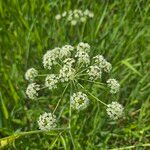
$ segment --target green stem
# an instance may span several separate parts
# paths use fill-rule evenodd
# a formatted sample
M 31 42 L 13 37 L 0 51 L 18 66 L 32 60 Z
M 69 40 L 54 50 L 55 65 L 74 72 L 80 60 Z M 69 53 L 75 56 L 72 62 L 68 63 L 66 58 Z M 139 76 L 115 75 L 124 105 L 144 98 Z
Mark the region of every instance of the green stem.
M 39 89 L 41 90 L 46 89 L 48 87 L 44 86 Z
M 78 85 L 82 88 L 92 97 L 104 105 L 107 106 L 107 104 L 102 101 L 95 96 L 91 93 L 86 90 L 79 82 Z
M 46 76 L 50 74 L 38 74 L 40 75 L 36 75 L 39 76 Z
M 102 85 L 106 85 L 103 83 L 97 82 L 90 80 L 83 79 L 79 78 L 81 80 L 91 82 L 95 84 Z
M 65 93 L 67 89 L 69 84 L 67 84 L 61 96 L 61 97 L 58 102 L 53 112 L 53 114 L 54 114 L 58 107 Z
M 84 69 L 84 70 L 77 72 L 75 76 L 83 75 L 84 74 L 80 74 L 83 72 L 87 70 L 88 69 Z M 86 75 L 86 74 L 85 73 L 85 75 Z
M 76 65 L 75 69 L 78 74 L 78 71 L 80 71 L 81 67 L 82 69 L 83 63 L 80 63 Z
M 83 38 L 83 36 L 85 29 L 86 22 L 84 22 L 84 23 L 81 29 L 82 29 L 81 34 L 81 41 Z
M 70 128 L 54 128 L 49 131 L 37 130 L 33 131 L 21 132 L 18 134 L 21 136 L 34 134 L 41 133 L 47 133 L 53 131 L 59 131 L 64 130 L 68 130 Z
M 71 139 L 74 149 L 76 149 L 75 146 L 75 145 L 72 134 L 71 129 L 71 118 L 72 114 L 71 107 L 71 101 L 69 101 L 70 106 L 69 107 L 69 128 L 70 128 L 69 132 Z M 70 98 L 72 96 L 72 92 L 73 88 L 72 83 L 70 83 Z
M 75 77 L 80 77 L 87 76 L 87 74 L 76 74 Z
M 28 135 L 42 133 L 47 133 L 53 131 L 58 131 L 65 130 L 69 130 L 69 128 L 54 128 L 49 131 L 41 130 L 36 130 L 32 131 L 22 132 L 16 133 L 10 136 L 6 137 L 0 139 L 0 144 L 1 142 L 2 141 L 11 139 L 9 138 L 12 137 L 12 136 L 18 138 L 18 137 Z
M 110 149 L 108 150 L 125 150 L 134 148 L 139 147 L 150 147 L 150 143 L 146 143 L 148 144 L 142 144 L 129 146 L 120 148 L 116 148 Z

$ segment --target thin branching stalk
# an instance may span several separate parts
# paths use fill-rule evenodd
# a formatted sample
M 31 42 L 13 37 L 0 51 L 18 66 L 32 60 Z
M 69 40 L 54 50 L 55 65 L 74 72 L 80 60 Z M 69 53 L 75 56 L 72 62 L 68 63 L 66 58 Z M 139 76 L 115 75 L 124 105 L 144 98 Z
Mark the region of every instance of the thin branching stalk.
M 58 107 L 61 101 L 62 100 L 65 93 L 69 85 L 68 83 L 66 86 L 67 87 L 65 87 L 60 99 L 59 100 L 53 112 L 53 114 L 54 114 Z
M 95 96 L 84 88 L 79 82 L 78 85 L 82 88 L 92 97 L 104 105 L 107 106 L 107 104 L 102 101 Z
M 70 128 L 69 132 L 70 136 L 74 149 L 76 149 L 75 146 L 74 140 L 72 135 L 71 128 L 71 124 L 72 112 L 71 105 L 71 101 L 69 101 L 69 128 Z M 72 93 L 73 89 L 72 82 L 70 82 L 70 98 L 71 96 L 73 92 Z

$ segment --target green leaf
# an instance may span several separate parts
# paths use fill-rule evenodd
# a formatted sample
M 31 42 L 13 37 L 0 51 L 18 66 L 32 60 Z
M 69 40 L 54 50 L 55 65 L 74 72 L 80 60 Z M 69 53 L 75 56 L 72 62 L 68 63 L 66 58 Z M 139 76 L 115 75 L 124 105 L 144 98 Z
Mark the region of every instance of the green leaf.
M 1 103 L 2 111 L 6 119 L 8 119 L 9 116 L 7 108 L 3 100 L 1 92 L 0 93 L 0 97 Z
M 101 16 L 96 29 L 95 33 L 95 37 L 96 37 L 99 31 L 101 25 L 103 21 L 106 14 L 107 6 L 109 5 L 106 5 L 104 10 L 102 16 Z
M 61 141 L 63 146 L 65 150 L 67 150 L 67 145 L 65 140 L 63 136 L 61 135 L 60 134 Z
M 124 64 L 126 66 L 136 74 L 140 76 L 141 78 L 142 76 L 143 75 L 132 66 L 134 65 L 131 65 L 128 61 L 124 60 L 123 59 L 122 64 Z
M 9 145 L 7 144 L 11 143 L 16 139 L 20 137 L 20 135 L 14 135 L 4 138 L 0 139 L 0 148 L 4 148 L 2 147 Z

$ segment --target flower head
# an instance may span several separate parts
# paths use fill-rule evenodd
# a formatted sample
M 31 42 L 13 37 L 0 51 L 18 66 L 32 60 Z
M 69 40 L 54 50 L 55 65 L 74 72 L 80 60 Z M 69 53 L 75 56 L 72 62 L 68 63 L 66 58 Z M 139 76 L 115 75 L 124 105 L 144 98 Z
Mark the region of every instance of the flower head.
M 93 58 L 95 63 L 101 68 L 103 68 L 105 64 L 106 61 L 102 55 L 98 55 L 94 57 Z
M 58 13 L 55 17 L 56 20 L 60 20 L 61 19 L 61 15 L 59 14 Z
M 45 55 L 44 53 L 43 60 L 43 62 L 44 68 L 51 69 L 52 65 L 57 64 L 57 58 L 59 58 L 59 56 L 60 48 L 54 48 L 54 49 L 47 51 Z
M 36 99 L 38 95 L 38 91 L 40 90 L 40 86 L 39 85 L 35 83 L 30 83 L 32 84 L 29 84 L 26 90 L 26 92 L 27 96 L 31 99 Z
M 70 45 L 67 45 L 63 46 L 60 50 L 59 57 L 61 58 L 66 57 L 70 57 L 71 55 L 71 51 L 75 50 L 74 49 L 74 47 Z
M 84 12 L 84 15 L 88 16 L 90 12 L 87 8 Z
M 105 72 L 110 72 L 112 68 L 112 65 L 108 62 L 107 61 L 104 63 L 104 67 L 103 68 Z
M 96 65 L 92 66 L 90 66 L 88 71 L 87 69 L 87 72 L 89 76 L 90 80 L 95 80 L 99 78 L 101 78 L 101 73 L 102 75 L 101 69 Z
M 86 22 L 87 18 L 86 17 L 82 17 L 80 18 L 81 22 Z
M 63 61 L 64 65 L 68 65 L 68 66 L 72 67 L 72 66 L 75 62 L 76 61 L 72 58 L 67 58 Z
M 107 113 L 111 119 L 115 120 L 119 118 L 123 115 L 123 109 L 125 109 L 121 106 L 123 105 L 121 105 L 117 102 L 112 102 L 112 103 L 107 105 L 107 110 L 106 108 Z
M 51 130 L 51 129 L 56 127 L 56 116 L 51 113 L 47 113 L 45 112 L 44 114 L 40 115 L 38 122 L 39 128 L 40 130 L 44 130 L 48 131 Z
M 75 56 L 77 59 L 78 57 L 78 63 L 82 63 L 88 65 L 90 62 L 90 58 L 87 52 L 81 51 L 77 51 L 76 55 Z
M 94 17 L 94 13 L 93 12 L 89 12 L 88 16 L 90 17 L 88 18 L 93 18 Z
M 74 26 L 78 23 L 77 22 L 76 20 L 71 20 L 71 25 Z
M 102 55 L 98 55 L 93 58 L 95 63 L 96 64 L 102 69 L 106 72 L 110 72 L 112 68 L 112 65 L 108 62 L 106 60 Z
M 62 14 L 62 17 L 64 17 L 68 14 L 67 13 L 65 10 Z
M 75 9 L 76 10 L 71 11 L 73 10 L 69 11 L 67 20 L 71 22 L 71 25 L 76 25 L 79 21 L 80 23 L 80 19 L 83 15 L 83 12 L 81 10 Z
M 38 75 L 38 71 L 36 70 L 37 69 L 31 68 L 27 70 L 25 74 L 25 79 L 29 81 L 33 81 L 36 76 Z
M 81 110 L 87 107 L 89 103 L 89 99 L 88 99 L 87 95 L 81 92 L 76 92 L 78 93 L 74 93 L 71 97 L 71 107 L 72 107 L 77 110 Z
M 90 18 L 93 18 L 94 17 L 94 13 L 90 11 L 87 9 L 84 11 L 84 15 Z
M 90 50 L 90 45 L 87 43 L 80 42 L 77 46 L 77 51 L 89 52 Z
M 86 22 L 88 18 L 92 18 L 94 17 L 94 13 L 88 10 L 83 11 L 78 9 L 74 9 L 76 10 L 70 10 L 67 12 L 65 11 L 61 14 L 57 14 L 55 17 L 56 20 L 65 19 L 73 26 L 74 26 L 79 23 Z
M 53 89 L 57 88 L 58 79 L 59 79 L 55 74 L 51 74 L 47 76 L 45 80 L 45 86 L 49 88 L 50 90 Z
M 69 80 L 73 80 L 75 75 L 75 70 L 69 65 L 64 65 L 60 70 L 59 74 L 59 78 L 61 82 L 68 82 Z
M 120 89 L 120 85 L 116 79 L 108 79 L 107 82 L 109 89 L 110 87 L 110 92 L 113 94 L 117 93 L 117 91 L 118 93 Z

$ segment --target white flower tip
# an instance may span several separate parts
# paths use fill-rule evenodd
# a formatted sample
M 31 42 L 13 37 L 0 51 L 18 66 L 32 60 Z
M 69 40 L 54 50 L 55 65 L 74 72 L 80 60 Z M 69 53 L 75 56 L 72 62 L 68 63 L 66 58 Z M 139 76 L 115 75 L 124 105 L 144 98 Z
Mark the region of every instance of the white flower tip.
M 56 127 L 56 116 L 51 113 L 47 113 L 45 112 L 44 114 L 40 115 L 38 122 L 39 128 L 41 130 L 47 130 L 47 131 L 51 130 L 51 129 Z

